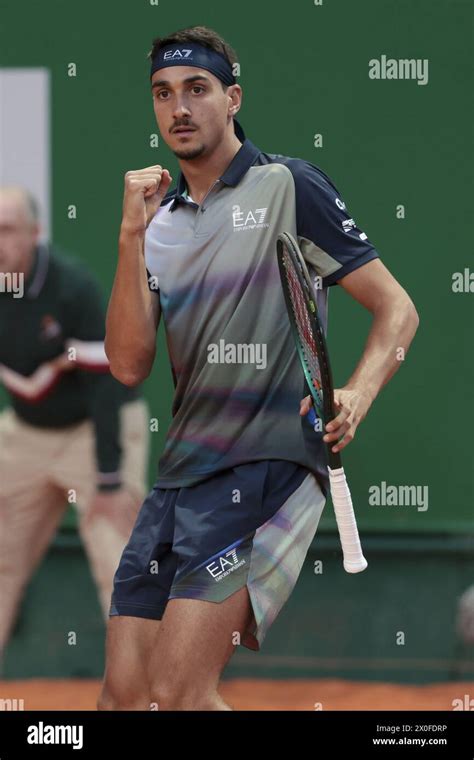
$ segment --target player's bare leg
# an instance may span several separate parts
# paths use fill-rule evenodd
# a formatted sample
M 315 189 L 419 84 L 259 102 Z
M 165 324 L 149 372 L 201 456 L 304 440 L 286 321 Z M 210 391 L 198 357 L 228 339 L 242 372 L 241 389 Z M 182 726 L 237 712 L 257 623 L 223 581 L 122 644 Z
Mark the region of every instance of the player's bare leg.
M 104 679 L 97 705 L 99 710 L 150 710 L 150 700 L 147 671 L 152 649 L 160 627 L 160 621 L 129 616 L 113 616 L 108 619 L 106 646 L 106 665 Z
M 192 599 L 172 599 L 168 602 L 151 656 L 149 668 L 151 703 L 159 710 L 232 710 L 220 696 L 217 691 L 220 676 L 236 647 L 236 633 L 242 635 L 252 618 L 253 613 L 247 587 L 244 587 L 222 602 L 218 603 Z

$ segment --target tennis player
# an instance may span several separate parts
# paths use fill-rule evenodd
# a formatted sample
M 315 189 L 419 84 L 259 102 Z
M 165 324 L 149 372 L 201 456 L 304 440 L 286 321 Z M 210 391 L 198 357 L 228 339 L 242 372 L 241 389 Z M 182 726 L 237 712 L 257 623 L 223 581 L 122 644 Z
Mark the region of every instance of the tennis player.
M 381 263 L 376 249 L 350 216 L 338 191 L 328 175 L 306 160 L 261 152 L 247 137 L 236 118 L 243 92 L 235 77 L 236 52 L 215 32 L 201 25 L 155 40 L 151 52 L 151 88 L 158 129 L 181 167 L 174 190 L 169 171 L 160 164 L 126 173 L 117 273 L 108 310 L 106 348 L 113 374 L 125 384 L 136 385 L 148 376 L 154 363 L 157 326 L 162 315 L 175 387 L 171 422 L 159 467 L 158 480 L 143 505 L 115 575 L 107 637 L 107 663 L 98 709 L 231 710 L 218 693 L 219 677 L 238 644 L 257 651 L 293 589 L 318 525 L 328 488 L 323 436 L 341 450 L 348 444 L 381 388 L 398 368 L 397 348 L 408 349 L 419 321 L 412 300 Z M 345 386 L 335 391 L 337 418 L 318 436 L 305 416 L 309 406 L 285 308 L 276 259 L 276 238 L 284 229 L 296 237 L 315 276 L 320 277 L 319 304 L 325 324 L 327 288 L 337 283 L 374 315 L 370 333 L 360 361 Z M 268 127 L 275 118 L 269 110 Z

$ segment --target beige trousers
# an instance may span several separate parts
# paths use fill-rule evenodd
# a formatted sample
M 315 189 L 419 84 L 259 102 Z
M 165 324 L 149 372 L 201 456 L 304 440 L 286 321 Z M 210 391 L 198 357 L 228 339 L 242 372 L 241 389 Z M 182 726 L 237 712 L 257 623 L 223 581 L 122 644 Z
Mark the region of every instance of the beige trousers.
M 68 501 L 74 503 L 78 516 L 78 527 L 90 564 L 104 618 L 108 617 L 114 575 L 126 540 L 110 519 L 100 517 L 86 524 L 84 520 L 96 489 L 95 435 L 92 422 L 88 420 L 62 430 L 44 430 L 30 426 L 19 419 L 12 409 L 8 408 L 0 414 L 0 656 L 10 636 L 24 591 L 35 570 L 47 551 L 68 506 Z M 147 404 L 142 400 L 137 400 L 123 405 L 121 409 L 122 481 L 124 486 L 136 499 L 138 511 L 146 493 L 146 476 L 148 461 L 148 437 L 149 425 Z

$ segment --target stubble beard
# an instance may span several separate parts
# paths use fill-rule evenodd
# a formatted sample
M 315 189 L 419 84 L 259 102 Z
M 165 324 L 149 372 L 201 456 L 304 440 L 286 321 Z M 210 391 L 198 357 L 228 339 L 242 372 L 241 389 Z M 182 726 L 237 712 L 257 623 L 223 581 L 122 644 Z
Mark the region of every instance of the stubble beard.
M 177 149 L 173 150 L 174 155 L 179 159 L 184 160 L 192 160 L 199 157 L 203 154 L 205 150 L 205 146 L 202 144 L 194 148 L 189 148 Z

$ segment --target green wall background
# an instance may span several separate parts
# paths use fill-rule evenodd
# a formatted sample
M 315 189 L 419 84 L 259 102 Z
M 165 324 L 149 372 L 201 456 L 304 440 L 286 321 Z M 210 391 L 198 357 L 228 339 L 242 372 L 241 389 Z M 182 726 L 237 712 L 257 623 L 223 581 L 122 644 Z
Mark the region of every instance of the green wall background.
M 25 4 L 1 0 L 0 66 L 47 66 L 52 76 L 52 132 L 53 242 L 85 260 L 109 293 L 113 277 L 125 171 L 161 162 L 177 178 L 178 164 L 165 145 L 151 149 L 149 136 L 157 132 L 149 89 L 147 54 L 153 37 L 195 24 L 208 24 L 230 41 L 239 54 L 244 99 L 239 118 L 251 140 L 264 151 L 302 157 L 321 167 L 334 180 L 352 215 L 377 248 L 385 264 L 408 291 L 417 306 L 422 321 L 412 349 L 400 371 L 380 395 L 345 456 L 361 531 L 471 532 L 474 524 L 472 454 L 474 364 L 472 356 L 472 293 L 452 293 L 452 274 L 472 265 L 472 139 L 472 3 L 467 0 L 364 0 L 360 2 L 326 0 L 318 7 L 312 0 L 223 3 L 162 0 L 155 6 L 147 0 L 68 3 L 58 0 Z M 361 352 L 371 317 L 337 286 L 330 293 L 329 339 L 334 359 L 336 384 L 341 386 L 350 375 Z M 160 420 L 160 433 L 151 435 L 150 484 L 154 477 L 170 416 L 172 384 L 163 335 L 160 329 L 157 364 L 144 388 L 152 416 Z M 429 59 L 429 83 L 424 86 L 412 81 L 373 81 L 368 78 L 368 60 L 381 57 Z M 420 513 L 415 507 L 376 507 L 368 505 L 368 488 L 383 481 L 395 485 L 429 485 L 429 510 Z M 335 528 L 330 512 L 326 509 L 322 528 Z M 323 149 L 312 146 L 314 133 L 323 133 Z M 68 205 L 77 205 L 78 219 L 68 220 Z M 396 219 L 396 205 L 405 204 L 406 219 Z M 70 61 L 78 65 L 75 79 L 66 74 Z

